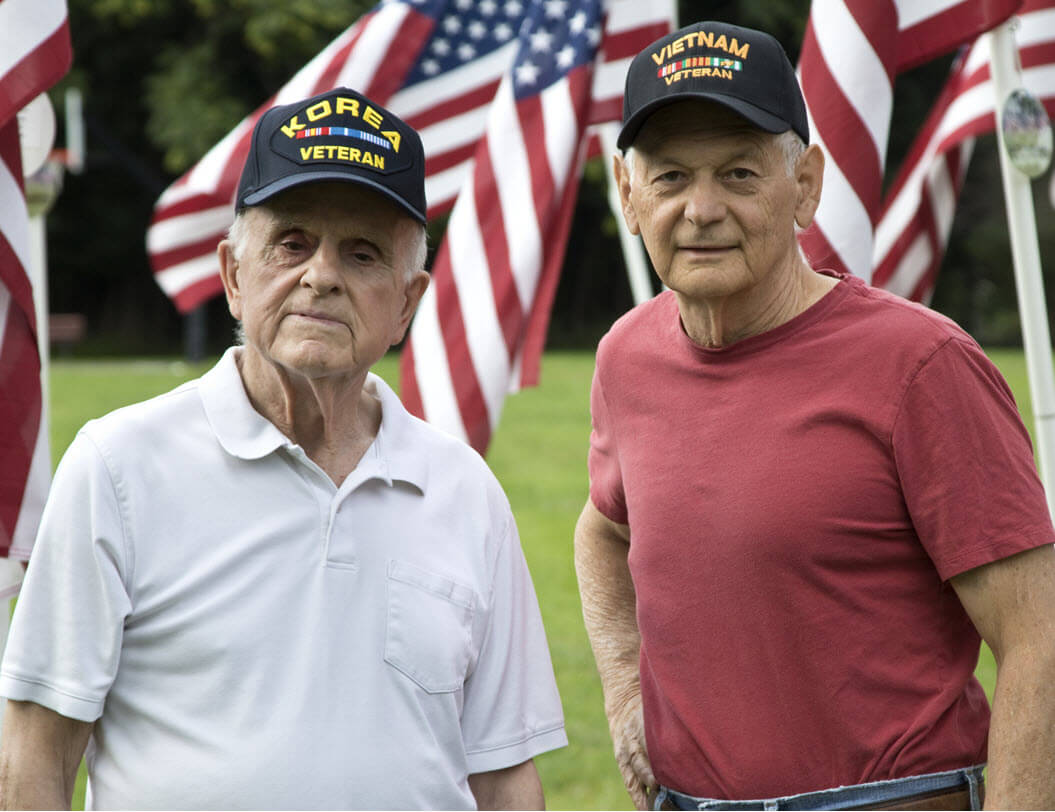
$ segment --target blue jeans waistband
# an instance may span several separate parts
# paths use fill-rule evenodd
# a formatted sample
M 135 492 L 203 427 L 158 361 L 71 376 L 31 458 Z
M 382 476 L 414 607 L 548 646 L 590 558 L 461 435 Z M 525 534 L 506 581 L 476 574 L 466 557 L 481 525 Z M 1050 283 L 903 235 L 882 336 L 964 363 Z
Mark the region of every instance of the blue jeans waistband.
M 661 786 L 653 804 L 653 809 L 659 810 L 667 799 L 678 809 L 689 810 L 825 810 L 848 809 L 886 803 L 921 794 L 954 789 L 965 786 L 969 789 L 971 810 L 981 809 L 981 782 L 985 764 L 949 771 L 840 787 L 770 799 L 748 800 L 725 800 L 693 797 Z

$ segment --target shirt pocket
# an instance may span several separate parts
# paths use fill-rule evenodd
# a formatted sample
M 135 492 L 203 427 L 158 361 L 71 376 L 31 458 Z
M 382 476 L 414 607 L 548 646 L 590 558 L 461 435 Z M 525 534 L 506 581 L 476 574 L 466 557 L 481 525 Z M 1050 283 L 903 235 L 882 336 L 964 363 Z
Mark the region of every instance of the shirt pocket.
M 393 560 L 388 565 L 387 592 L 387 615 L 384 660 L 429 693 L 449 693 L 461 688 L 467 676 L 472 650 L 472 625 L 475 603 L 473 590 L 442 575 L 427 571 L 403 561 Z

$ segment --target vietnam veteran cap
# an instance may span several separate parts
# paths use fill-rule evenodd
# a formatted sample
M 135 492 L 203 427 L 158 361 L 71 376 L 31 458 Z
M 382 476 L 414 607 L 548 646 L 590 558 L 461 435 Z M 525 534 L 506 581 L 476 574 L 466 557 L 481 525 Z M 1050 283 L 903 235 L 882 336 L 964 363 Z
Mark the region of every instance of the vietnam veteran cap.
M 353 90 L 338 88 L 295 103 L 273 107 L 260 116 L 253 130 L 249 152 L 240 180 L 235 202 L 236 210 L 260 204 L 277 193 L 301 184 L 322 181 L 347 181 L 371 187 L 399 204 L 421 223 L 427 221 L 424 182 L 424 150 L 419 135 L 397 116 Z
M 779 42 L 767 33 L 720 22 L 699 22 L 676 31 L 658 40 L 635 57 L 628 71 L 624 96 L 623 125 L 617 140 L 618 147 L 623 150 L 631 145 L 648 116 L 664 105 L 688 99 L 705 99 L 726 106 L 764 131 L 778 133 L 792 129 L 808 143 L 809 131 L 804 100 L 793 67 Z

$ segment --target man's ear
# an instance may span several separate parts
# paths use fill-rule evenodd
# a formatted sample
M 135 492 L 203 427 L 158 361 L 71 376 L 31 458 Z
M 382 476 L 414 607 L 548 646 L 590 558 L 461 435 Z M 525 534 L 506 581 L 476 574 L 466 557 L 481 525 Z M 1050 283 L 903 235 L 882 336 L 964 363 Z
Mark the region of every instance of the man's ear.
M 225 239 L 218 244 L 217 251 L 220 268 L 220 274 L 231 315 L 238 321 L 242 321 L 242 301 L 238 275 L 239 267 L 239 261 L 234 257 L 233 245 L 230 240 Z
M 406 284 L 404 291 L 404 302 L 400 312 L 399 319 L 391 345 L 394 346 L 400 342 L 405 335 L 411 320 L 430 282 L 430 276 L 424 269 L 416 272 Z
M 613 158 L 613 172 L 619 195 L 624 218 L 628 229 L 631 233 L 636 235 L 640 233 L 638 219 L 632 203 L 630 199 L 631 181 L 630 177 L 631 167 L 620 155 L 616 154 Z
M 800 157 L 796 165 L 796 181 L 798 189 L 798 195 L 795 213 L 795 222 L 800 228 L 805 229 L 811 224 L 819 205 L 823 183 L 823 175 L 825 158 L 821 148 L 815 144 L 811 144 Z

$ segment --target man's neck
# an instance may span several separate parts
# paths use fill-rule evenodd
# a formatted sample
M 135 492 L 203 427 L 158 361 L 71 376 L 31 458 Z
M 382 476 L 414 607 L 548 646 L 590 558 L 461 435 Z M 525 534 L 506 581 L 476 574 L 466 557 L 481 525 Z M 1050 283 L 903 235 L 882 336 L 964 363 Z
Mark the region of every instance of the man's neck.
M 381 419 L 380 401 L 364 389 L 366 372 L 352 380 L 345 377 L 315 379 L 292 373 L 264 359 L 251 347 L 246 346 L 236 356 L 239 371 L 248 396 L 254 408 L 297 445 L 339 485 L 356 466 L 378 433 Z
M 742 340 L 771 330 L 795 318 L 821 299 L 838 283 L 838 279 L 816 273 L 803 263 L 797 263 L 793 270 L 764 287 L 758 286 L 733 296 L 705 300 L 693 299 L 677 293 L 679 311 L 683 329 L 694 343 L 707 348 L 722 348 Z

